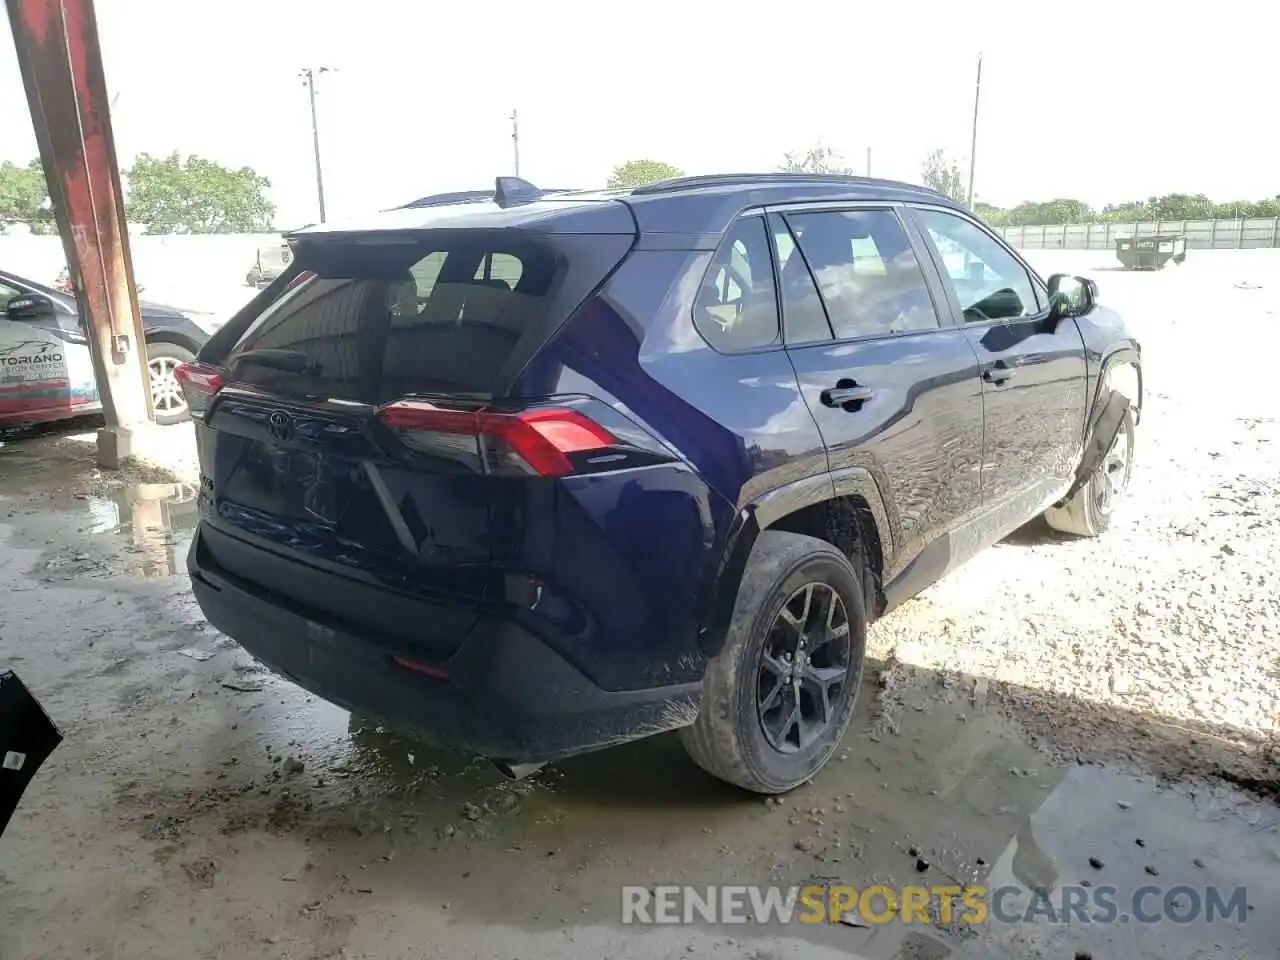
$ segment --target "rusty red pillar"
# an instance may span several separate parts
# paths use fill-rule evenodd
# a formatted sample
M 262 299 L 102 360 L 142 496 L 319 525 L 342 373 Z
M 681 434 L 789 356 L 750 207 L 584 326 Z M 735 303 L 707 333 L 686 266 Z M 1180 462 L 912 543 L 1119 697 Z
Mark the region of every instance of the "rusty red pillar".
M 131 262 L 125 216 L 93 0 L 6 0 L 16 50 L 56 219 L 86 329 L 107 425 L 98 438 L 99 462 L 110 468 L 135 452 L 136 434 L 152 417 L 144 341 Z

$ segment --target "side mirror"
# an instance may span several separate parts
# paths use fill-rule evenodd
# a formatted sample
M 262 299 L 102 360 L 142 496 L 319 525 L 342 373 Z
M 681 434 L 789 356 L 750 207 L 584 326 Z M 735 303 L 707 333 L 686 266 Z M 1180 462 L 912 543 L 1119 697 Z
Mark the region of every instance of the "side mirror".
M 1064 274 L 1055 274 L 1048 279 L 1048 287 L 1050 298 L 1050 313 L 1055 318 L 1064 318 L 1070 316 L 1083 316 L 1089 313 L 1097 303 L 1098 289 L 1096 284 L 1092 279 Z
M 53 302 L 47 297 L 40 294 L 22 294 L 11 298 L 8 302 L 6 310 L 6 318 L 12 321 L 28 321 L 46 318 L 54 316 L 56 312 Z

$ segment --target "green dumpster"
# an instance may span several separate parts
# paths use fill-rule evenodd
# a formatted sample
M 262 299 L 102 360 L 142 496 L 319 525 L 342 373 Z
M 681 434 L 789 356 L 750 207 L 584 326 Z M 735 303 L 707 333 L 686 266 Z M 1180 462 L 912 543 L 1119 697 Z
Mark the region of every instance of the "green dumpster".
M 1186 259 L 1186 239 L 1184 235 L 1165 234 L 1159 235 L 1132 237 L 1124 237 L 1116 239 L 1116 255 L 1126 270 L 1159 270 L 1171 261 L 1176 264 L 1181 264 Z

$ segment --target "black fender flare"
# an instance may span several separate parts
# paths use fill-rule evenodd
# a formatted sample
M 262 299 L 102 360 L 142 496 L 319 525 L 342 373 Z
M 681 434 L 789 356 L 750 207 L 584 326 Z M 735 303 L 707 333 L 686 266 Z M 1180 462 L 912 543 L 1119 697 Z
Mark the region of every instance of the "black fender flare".
M 1130 342 L 1118 347 L 1105 355 L 1100 366 L 1089 415 L 1082 458 L 1071 487 L 1059 503 L 1066 501 L 1084 486 L 1113 443 L 1119 431 L 1126 411 L 1132 411 L 1135 424 L 1140 420 L 1143 396 L 1143 380 L 1140 351 L 1135 342 Z M 1132 376 L 1120 371 L 1133 370 Z
M 1084 487 L 1113 444 L 1122 426 L 1125 414 L 1131 409 L 1129 398 L 1117 390 L 1109 389 L 1104 402 L 1095 404 L 1083 455 L 1072 484 L 1061 502 L 1068 500 Z
M 1144 395 L 1143 375 L 1140 350 L 1135 343 L 1127 343 L 1107 353 L 1101 362 L 1092 400 L 1090 428 L 1105 406 L 1110 393 L 1117 388 L 1125 395 L 1134 414 L 1135 425 L 1140 421 Z M 1120 370 L 1131 366 L 1135 376 L 1117 376 Z
M 888 517 L 879 488 L 870 472 L 863 468 L 850 468 L 835 475 L 823 473 L 785 484 L 764 493 L 740 507 L 728 529 L 718 558 L 700 589 L 698 645 L 707 657 L 715 656 L 723 645 L 732 617 L 737 596 L 746 567 L 759 534 L 798 510 L 833 501 L 838 497 L 858 496 L 868 504 L 883 556 L 879 558 L 881 568 L 888 570 L 892 555 L 892 540 Z
M 148 344 L 157 343 L 165 343 L 180 347 L 187 350 L 194 355 L 198 355 L 202 345 L 181 332 L 166 328 L 159 328 L 145 332 L 144 342 Z

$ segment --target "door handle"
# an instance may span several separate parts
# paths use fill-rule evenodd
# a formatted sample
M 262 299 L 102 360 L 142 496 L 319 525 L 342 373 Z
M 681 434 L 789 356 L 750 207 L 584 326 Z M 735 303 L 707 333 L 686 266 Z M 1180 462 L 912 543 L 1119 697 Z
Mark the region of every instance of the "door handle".
M 1016 371 L 1001 360 L 987 369 L 982 376 L 984 381 L 995 385 L 999 385 L 1013 378 Z
M 859 386 L 854 381 L 846 380 L 840 380 L 836 387 L 823 390 L 820 396 L 821 402 L 826 406 L 834 408 L 843 408 L 851 412 L 855 411 L 860 408 L 861 404 L 873 398 L 873 392 L 870 388 Z

